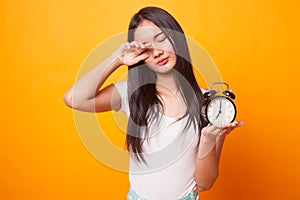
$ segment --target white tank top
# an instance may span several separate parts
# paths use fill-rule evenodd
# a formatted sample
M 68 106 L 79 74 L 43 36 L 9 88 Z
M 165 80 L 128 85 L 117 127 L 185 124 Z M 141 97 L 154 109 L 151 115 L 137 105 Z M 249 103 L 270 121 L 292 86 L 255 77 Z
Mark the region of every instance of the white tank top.
M 160 120 L 155 120 L 149 126 L 149 138 L 144 141 L 143 146 L 145 163 L 137 161 L 132 152 L 130 153 L 129 180 L 131 188 L 141 197 L 148 200 L 176 200 L 184 197 L 196 189 L 196 183 L 194 179 L 194 175 L 198 141 L 198 129 L 193 126 L 193 124 L 188 128 L 184 130 L 188 117 L 186 117 L 178 121 L 174 118 L 168 117 L 160 113 Z M 130 116 L 127 92 L 127 82 L 118 82 L 114 84 L 120 94 L 122 101 L 120 111 L 124 112 L 128 118 Z

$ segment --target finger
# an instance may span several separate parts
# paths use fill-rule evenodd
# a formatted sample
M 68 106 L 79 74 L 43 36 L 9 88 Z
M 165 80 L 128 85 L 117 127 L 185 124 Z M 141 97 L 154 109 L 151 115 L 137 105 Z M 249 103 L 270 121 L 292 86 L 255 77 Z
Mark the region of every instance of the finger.
M 244 125 L 244 122 L 242 121 L 235 121 L 235 122 L 228 124 L 224 125 L 224 128 L 222 130 L 222 134 L 228 134 L 234 130 L 234 129 L 243 125 Z
M 138 42 L 138 43 L 140 47 L 140 48 L 144 49 L 145 48 L 145 44 L 141 43 L 143 42 Z
M 244 123 L 243 121 L 235 121 L 225 126 L 226 127 L 239 127 L 245 124 Z
M 127 49 L 131 47 L 130 46 L 128 42 L 121 44 L 119 49 L 122 51 L 120 52 L 122 52 Z
M 224 130 L 225 129 L 235 127 L 237 125 L 234 123 L 231 123 L 223 125 Z
M 222 132 L 221 130 L 222 134 L 222 135 L 226 135 L 230 133 L 235 127 L 235 123 L 229 123 L 231 124 L 227 124 L 222 127 Z
M 243 126 L 245 123 L 244 121 L 239 121 L 238 120 L 237 127 Z
M 149 42 L 145 42 L 147 43 L 144 43 L 145 48 L 149 48 L 153 45 Z
M 146 54 L 142 54 L 138 56 L 135 58 L 135 61 L 139 62 L 139 61 L 147 59 L 147 58 L 150 56 Z
M 131 43 L 127 42 L 126 43 L 125 42 L 123 47 L 126 49 L 130 49 L 130 44 Z
M 136 58 L 143 54 L 147 54 L 146 53 L 145 51 L 146 51 L 145 47 L 144 49 L 140 48 L 136 49 L 138 48 L 134 48 L 133 51 L 135 58 Z M 148 58 L 148 55 L 147 56 Z M 142 57 L 143 59 L 143 56 Z
M 239 122 L 235 121 L 234 122 L 227 124 L 223 125 L 223 129 L 224 128 L 236 127 L 238 123 Z
M 138 42 L 134 41 L 133 40 L 130 44 L 131 47 L 140 48 L 140 44 L 139 46 Z

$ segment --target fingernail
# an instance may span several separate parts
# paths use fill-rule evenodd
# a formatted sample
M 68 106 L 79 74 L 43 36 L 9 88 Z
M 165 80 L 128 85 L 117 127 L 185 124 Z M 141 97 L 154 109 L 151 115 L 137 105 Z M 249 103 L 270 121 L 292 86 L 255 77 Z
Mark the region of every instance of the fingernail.
M 239 120 L 238 125 L 244 125 L 246 123 L 244 121 L 240 121 Z

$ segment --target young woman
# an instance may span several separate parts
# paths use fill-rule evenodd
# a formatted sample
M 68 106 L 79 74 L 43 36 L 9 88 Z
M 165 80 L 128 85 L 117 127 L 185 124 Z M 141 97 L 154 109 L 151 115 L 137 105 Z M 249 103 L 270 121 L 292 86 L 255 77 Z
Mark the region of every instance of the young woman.
M 129 168 L 130 190 L 127 199 L 167 200 L 188 199 L 199 199 L 196 190 L 201 191 L 210 189 L 218 176 L 218 165 L 225 136 L 242 123 L 236 122 L 221 127 L 207 126 L 201 112 L 204 101 L 202 90 L 198 85 L 193 72 L 186 40 L 182 29 L 175 19 L 165 10 L 155 7 L 147 7 L 142 9 L 132 17 L 129 27 L 128 36 L 128 42 L 124 43 L 108 58 L 82 77 L 65 93 L 64 102 L 71 108 L 89 112 L 102 112 L 112 110 L 124 112 L 128 118 L 126 144 L 130 154 L 130 164 Z M 100 90 L 104 82 L 116 69 L 123 65 L 128 66 L 128 81 L 114 83 Z

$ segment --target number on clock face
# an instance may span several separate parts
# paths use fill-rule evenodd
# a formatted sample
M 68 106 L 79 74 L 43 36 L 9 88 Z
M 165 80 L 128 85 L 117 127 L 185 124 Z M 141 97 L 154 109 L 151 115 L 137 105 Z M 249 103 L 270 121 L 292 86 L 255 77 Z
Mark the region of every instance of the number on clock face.
M 206 113 L 207 117 L 210 123 L 216 125 L 222 125 L 230 123 L 234 121 L 236 114 L 236 109 L 234 104 L 230 99 L 223 97 L 217 97 L 213 99 L 212 99 L 208 105 L 207 104 Z

